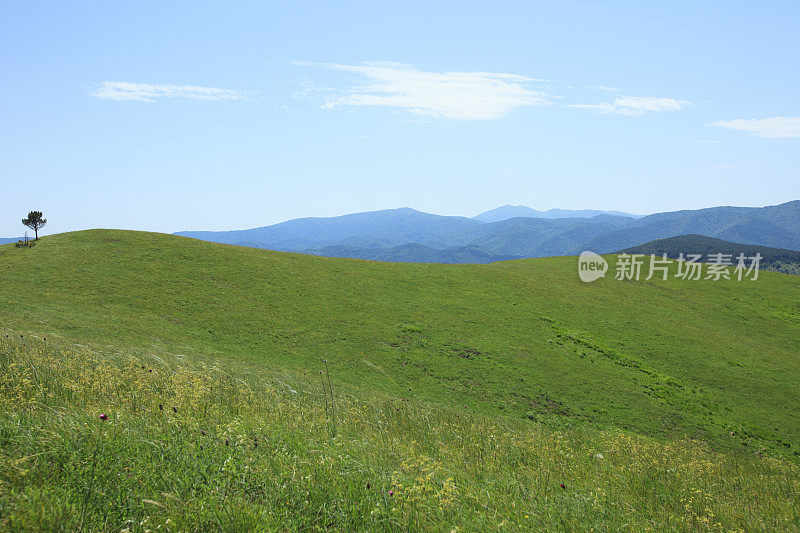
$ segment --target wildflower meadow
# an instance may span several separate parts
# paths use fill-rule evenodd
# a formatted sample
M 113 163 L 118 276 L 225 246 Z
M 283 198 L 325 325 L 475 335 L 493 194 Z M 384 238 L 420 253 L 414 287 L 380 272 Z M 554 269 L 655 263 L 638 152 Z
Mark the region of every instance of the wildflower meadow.
M 556 429 L 543 424 L 505 422 L 417 402 L 341 393 L 327 376 L 339 369 L 320 359 L 319 387 L 302 387 L 289 376 L 254 373 L 245 366 L 190 363 L 177 356 L 109 353 L 8 333 L 0 343 L 0 528 L 19 530 L 95 530 L 144 531 L 332 529 L 438 531 L 563 529 L 640 530 L 661 529 L 723 531 L 793 529 L 800 527 L 800 470 L 795 463 L 772 457 L 746 457 L 712 451 L 706 444 L 684 438 L 660 441 L 619 430 L 600 431 L 582 427 Z

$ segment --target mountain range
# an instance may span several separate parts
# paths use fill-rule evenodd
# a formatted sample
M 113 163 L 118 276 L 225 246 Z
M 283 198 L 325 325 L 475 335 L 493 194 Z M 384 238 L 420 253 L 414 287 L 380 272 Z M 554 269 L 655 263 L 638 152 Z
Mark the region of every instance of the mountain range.
M 424 262 L 491 262 L 505 259 L 571 255 L 590 250 L 600 253 L 611 253 L 655 240 L 690 234 L 716 238 L 735 243 L 758 245 L 800 251 L 800 200 L 759 208 L 729 206 L 658 213 L 640 217 L 611 212 L 569 211 L 573 216 L 558 218 L 540 215 L 560 211 L 532 212 L 538 215 L 503 217 L 525 211 L 518 206 L 507 206 L 483 213 L 473 218 L 436 215 L 405 208 L 359 213 L 327 218 L 303 218 L 258 228 L 229 231 L 184 231 L 176 234 L 213 242 L 319 255 L 391 261 Z M 486 221 L 494 217 L 502 220 Z
M 755 257 L 757 253 L 761 256 L 759 268 L 763 270 L 768 270 L 796 275 L 800 275 L 800 251 L 745 244 L 733 243 L 719 239 L 697 235 L 682 235 L 675 237 L 656 240 L 634 247 L 619 251 L 621 253 L 650 255 L 654 254 L 658 256 L 665 254 L 672 259 L 678 259 L 681 255 L 696 254 L 701 256 L 700 261 L 707 261 L 710 255 L 720 253 L 730 255 L 732 263 L 736 265 L 739 254 L 744 254 L 747 258 Z M 747 264 L 751 264 L 749 258 Z
M 506 205 L 485 212 L 475 216 L 473 218 L 482 222 L 497 222 L 513 218 L 521 217 L 553 219 L 562 218 L 587 218 L 605 214 L 610 215 L 622 216 L 632 218 L 639 218 L 644 215 L 638 215 L 617 211 L 606 211 L 585 209 L 579 210 L 552 209 L 545 211 L 539 211 L 526 206 L 518 205 Z

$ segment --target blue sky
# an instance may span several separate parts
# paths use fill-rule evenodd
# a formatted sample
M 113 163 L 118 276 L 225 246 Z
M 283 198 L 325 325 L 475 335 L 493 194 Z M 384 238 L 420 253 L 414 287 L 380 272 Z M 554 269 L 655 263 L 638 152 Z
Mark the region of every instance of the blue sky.
M 406 206 L 434 213 L 469 216 L 508 203 L 538 208 L 596 208 L 643 213 L 720 205 L 768 205 L 800 198 L 800 35 L 800 3 L 794 2 L 376 2 L 4 2 L 0 2 L 0 187 L 0 237 L 22 234 L 20 220 L 31 208 L 46 212 L 49 233 L 102 226 L 160 231 L 247 228 L 303 216 L 322 216 Z

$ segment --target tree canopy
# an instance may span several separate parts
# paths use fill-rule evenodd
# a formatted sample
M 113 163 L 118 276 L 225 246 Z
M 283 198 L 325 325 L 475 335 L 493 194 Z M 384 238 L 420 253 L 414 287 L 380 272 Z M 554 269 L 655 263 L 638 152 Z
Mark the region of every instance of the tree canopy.
M 23 224 L 31 229 L 35 231 L 35 239 L 38 240 L 38 230 L 45 226 L 47 222 L 47 220 L 43 218 L 43 213 L 39 211 L 32 211 L 28 213 L 28 217 L 21 220 Z

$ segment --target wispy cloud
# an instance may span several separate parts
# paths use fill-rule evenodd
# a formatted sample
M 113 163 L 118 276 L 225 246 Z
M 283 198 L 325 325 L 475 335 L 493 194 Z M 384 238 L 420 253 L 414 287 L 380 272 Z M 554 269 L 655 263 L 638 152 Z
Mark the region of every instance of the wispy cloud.
M 762 119 L 739 119 L 727 121 L 719 121 L 709 124 L 709 126 L 723 127 L 735 130 L 747 132 L 761 137 L 772 138 L 793 138 L 800 137 L 800 117 L 773 117 Z
M 610 103 L 590 104 L 574 104 L 567 106 L 577 108 L 592 109 L 602 113 L 612 113 L 630 116 L 638 116 L 653 112 L 668 111 L 676 111 L 684 108 L 691 103 L 689 101 L 677 100 L 671 98 L 622 96 Z
M 105 81 L 98 84 L 94 89 L 93 96 L 100 99 L 120 101 L 134 101 L 153 102 L 159 99 L 222 100 L 240 100 L 248 98 L 246 92 L 210 87 L 183 85 L 160 85 L 113 81 Z
M 548 95 L 531 87 L 534 83 L 542 81 L 531 77 L 504 73 L 472 72 L 433 72 L 421 71 L 409 65 L 387 62 L 373 62 L 354 65 L 297 62 L 298 65 L 312 66 L 354 74 L 365 80 L 364 84 L 352 86 L 339 91 L 325 90 L 329 94 L 323 107 L 332 108 L 343 106 L 380 106 L 404 109 L 416 114 L 440 118 L 463 120 L 483 120 L 500 118 L 521 107 L 546 105 L 550 103 Z

